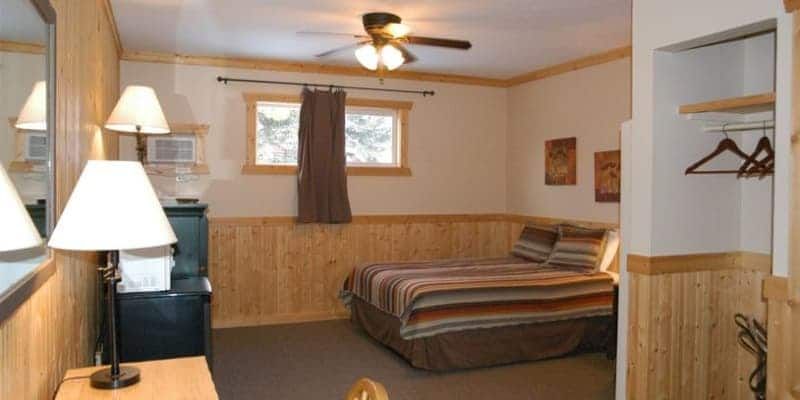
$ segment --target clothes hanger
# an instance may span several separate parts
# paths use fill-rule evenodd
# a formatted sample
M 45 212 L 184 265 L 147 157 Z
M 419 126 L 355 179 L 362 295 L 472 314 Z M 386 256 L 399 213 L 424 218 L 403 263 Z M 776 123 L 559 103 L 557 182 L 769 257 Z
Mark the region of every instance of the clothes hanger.
M 775 154 L 771 142 L 766 134 L 766 121 L 763 121 L 762 136 L 750 157 L 741 167 L 736 177 L 750 176 L 761 173 L 759 174 L 762 179 L 765 175 L 774 171 L 774 158 Z M 762 152 L 766 152 L 766 156 L 759 160 L 758 155 Z M 757 163 L 759 165 L 752 165 Z
M 686 169 L 685 174 L 720 174 L 739 173 L 739 170 L 698 171 L 697 169 L 712 159 L 725 152 L 729 151 L 735 154 L 745 160 L 752 160 L 750 155 L 747 154 L 740 150 L 736 142 L 729 138 L 725 125 L 723 125 L 722 131 L 725 137 L 722 141 L 720 141 L 717 147 L 713 152 L 690 166 Z M 753 160 L 758 166 L 763 166 L 760 162 Z

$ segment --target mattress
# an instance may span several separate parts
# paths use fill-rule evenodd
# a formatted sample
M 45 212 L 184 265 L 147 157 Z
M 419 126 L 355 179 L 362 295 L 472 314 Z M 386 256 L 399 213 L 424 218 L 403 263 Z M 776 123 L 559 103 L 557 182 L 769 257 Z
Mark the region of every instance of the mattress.
M 357 299 L 398 320 L 399 337 L 406 340 L 430 337 L 453 332 L 573 320 L 594 317 L 609 317 L 613 311 L 613 279 L 608 274 L 535 263 L 516 257 L 464 259 L 392 263 L 373 263 L 361 265 L 353 269 L 344 284 L 340 297 L 352 310 L 353 299 Z

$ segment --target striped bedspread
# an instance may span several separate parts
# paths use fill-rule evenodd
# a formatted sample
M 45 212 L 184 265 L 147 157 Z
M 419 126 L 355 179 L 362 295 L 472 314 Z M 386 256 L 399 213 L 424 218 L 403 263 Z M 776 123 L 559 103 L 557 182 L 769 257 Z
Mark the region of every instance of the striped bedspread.
M 493 258 L 489 259 L 467 259 L 418 262 L 365 264 L 354 268 L 345 283 L 341 296 L 346 305 L 354 296 L 401 320 L 401 336 L 406 339 L 425 337 L 455 331 L 561 320 L 585 317 L 610 315 L 612 311 L 613 293 L 612 278 L 604 273 L 587 273 L 580 270 L 534 263 L 520 258 Z

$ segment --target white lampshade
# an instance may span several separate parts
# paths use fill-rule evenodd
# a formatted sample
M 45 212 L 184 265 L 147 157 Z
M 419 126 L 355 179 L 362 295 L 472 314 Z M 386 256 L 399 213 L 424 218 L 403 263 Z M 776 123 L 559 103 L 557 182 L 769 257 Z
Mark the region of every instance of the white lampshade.
M 38 130 L 43 131 L 47 129 L 47 115 L 46 111 L 47 101 L 47 90 L 45 81 L 39 81 L 34 84 L 32 91 L 19 114 L 15 126 L 17 129 Z
M 151 87 L 132 85 L 126 87 L 106 123 L 105 127 L 110 130 L 125 132 L 135 132 L 149 134 L 168 134 L 170 130 L 155 92 Z
M 389 44 L 386 45 L 381 48 L 381 60 L 388 70 L 393 70 L 397 68 L 402 65 L 405 61 L 402 52 L 395 47 Z
M 88 161 L 72 193 L 49 241 L 49 247 L 68 250 L 97 251 L 125 250 L 156 247 L 174 243 L 177 239 L 141 163 L 126 161 Z
M 35 247 L 43 243 L 40 235 L 31 219 L 27 210 L 19 197 L 15 188 L 11 180 L 2 165 L 0 165 L 0 252 L 24 249 Z
M 378 52 L 374 45 L 370 44 L 366 44 L 360 47 L 355 51 L 355 55 L 360 64 L 365 68 L 372 70 L 376 70 L 378 66 L 379 57 Z

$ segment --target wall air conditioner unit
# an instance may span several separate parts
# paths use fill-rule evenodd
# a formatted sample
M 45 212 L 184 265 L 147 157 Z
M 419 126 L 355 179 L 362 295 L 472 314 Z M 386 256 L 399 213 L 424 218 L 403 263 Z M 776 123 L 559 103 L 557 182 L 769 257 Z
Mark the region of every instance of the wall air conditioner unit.
M 196 162 L 196 137 L 193 135 L 172 135 L 168 136 L 149 136 L 147 139 L 147 161 L 150 163 L 163 163 L 180 164 L 187 163 L 192 164 Z
M 27 161 L 47 161 L 49 158 L 49 146 L 47 138 L 47 133 L 37 133 L 30 132 L 26 133 L 24 149 L 24 159 Z

